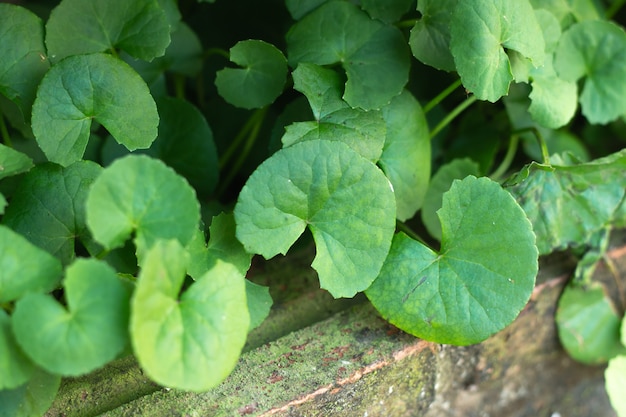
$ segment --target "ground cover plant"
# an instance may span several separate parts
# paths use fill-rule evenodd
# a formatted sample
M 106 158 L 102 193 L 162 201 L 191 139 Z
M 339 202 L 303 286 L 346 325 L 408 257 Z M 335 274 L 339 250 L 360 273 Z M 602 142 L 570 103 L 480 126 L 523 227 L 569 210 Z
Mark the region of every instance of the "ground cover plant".
M 147 375 L 162 386 L 202 392 L 220 383 L 235 366 L 249 330 L 262 323 L 272 305 L 268 289 L 246 279 L 253 255 L 267 259 L 289 252 L 296 242 L 315 244 L 314 267 L 321 287 L 337 298 L 364 292 L 381 316 L 411 335 L 441 343 L 465 345 L 481 342 L 511 323 L 527 303 L 535 284 L 539 256 L 568 249 L 580 256 L 579 265 L 560 302 L 557 317 L 562 342 L 576 359 L 589 363 L 607 362 L 607 389 L 618 414 L 626 415 L 623 396 L 626 376 L 624 305 L 615 305 L 603 286 L 592 279 L 593 268 L 603 259 L 611 229 L 626 227 L 626 125 L 626 34 L 623 28 L 623 0 L 436 0 L 277 0 L 273 1 L 65 0 L 0 6 L 0 415 L 41 415 L 54 399 L 62 377 L 86 374 L 121 356 L 134 355 Z

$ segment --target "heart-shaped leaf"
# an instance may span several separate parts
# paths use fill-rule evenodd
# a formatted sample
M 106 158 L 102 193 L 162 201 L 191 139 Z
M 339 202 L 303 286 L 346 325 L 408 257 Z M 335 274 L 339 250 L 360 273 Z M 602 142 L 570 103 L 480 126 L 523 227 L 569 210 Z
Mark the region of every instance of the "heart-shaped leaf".
M 538 267 L 535 239 L 530 223 L 513 198 L 496 183 L 488 179 L 470 176 L 454 182 L 449 192 L 444 195 L 442 209 L 438 212 L 442 225 L 441 249 L 438 253 L 401 233 L 395 237 L 388 257 L 379 276 L 365 293 L 385 319 L 403 330 L 426 340 L 457 345 L 466 345 L 480 342 L 510 324 L 524 307 L 532 292 Z
M 45 73 L 49 68 L 49 63 L 46 57 L 46 50 L 43 40 L 43 24 L 40 18 L 25 8 L 9 4 L 0 4 L 0 57 L 0 93 L 18 105 L 24 119 L 29 120 L 32 104 L 35 98 L 37 87 Z
M 94 238 L 107 249 L 119 247 L 134 234 L 134 241 L 140 262 L 147 249 L 158 239 L 176 239 L 185 245 L 190 242 L 195 233 L 200 220 L 199 205 L 192 188 L 185 180 L 160 161 L 144 155 L 130 155 L 115 161 L 105 169 L 92 185 L 86 203 L 86 220 Z
M 453 57 L 450 51 L 450 25 L 458 0 L 420 0 L 417 5 L 417 9 L 422 15 L 411 30 L 409 42 L 413 55 L 422 62 L 435 68 L 448 71 L 452 71 L 456 69 Z
M 626 77 L 626 33 L 624 29 L 611 22 L 597 20 L 581 22 L 573 25 L 563 33 L 555 53 L 554 66 L 559 77 L 566 81 L 575 82 L 584 77 L 585 81 L 579 100 L 581 105 L 582 112 L 591 123 L 599 123 L 604 124 L 614 120 L 626 113 L 626 85 L 623 81 Z
M 78 238 L 87 249 L 97 250 L 85 223 L 85 203 L 89 187 L 103 170 L 100 166 L 90 161 L 79 161 L 65 168 L 54 164 L 40 164 L 27 173 L 12 198 L 11 203 L 3 220 L 7 225 L 30 240 L 34 244 L 55 256 L 66 266 L 75 259 L 75 242 Z
M 119 0 L 64 0 L 52 11 L 46 26 L 46 44 L 51 58 L 57 61 L 71 55 L 110 51 L 120 48 L 136 58 L 149 61 L 156 57 L 163 55 L 170 42 L 170 29 L 165 12 L 161 8 L 156 0 L 137 0 L 133 1 Z
M 237 237 L 248 251 L 269 258 L 287 251 L 308 226 L 316 242 L 317 254 L 312 266 L 318 271 L 321 286 L 329 291 L 334 297 L 350 297 L 368 287 L 377 275 L 388 252 L 395 227 L 395 199 L 389 181 L 375 165 L 355 152 L 344 143 L 322 140 L 299 143 L 279 151 L 260 165 L 250 177 L 241 192 L 234 211 L 237 227 Z
M 534 11 L 528 0 L 499 0 L 487 2 L 480 0 L 465 0 L 458 2 L 450 27 L 451 31 L 450 47 L 457 70 L 466 89 L 476 95 L 479 99 L 494 102 L 508 93 L 509 85 L 514 80 L 510 59 L 504 49 L 516 51 L 522 57 L 531 61 L 534 66 L 540 66 L 544 59 L 544 43 L 543 35 Z
M 61 278 L 62 268 L 60 261 L 48 253 L 32 244 L 23 237 L 5 226 L 0 225 L 0 303 L 16 300 L 29 292 L 36 291 L 46 292 L 52 290 Z
M 62 375 L 80 375 L 102 366 L 116 357 L 128 343 L 129 291 L 117 276 L 114 270 L 105 263 L 94 259 L 79 259 L 67 268 L 63 284 L 67 303 L 67 309 L 51 296 L 39 293 L 29 293 L 17 302 L 12 318 L 13 331 L 20 346 L 33 361 L 50 372 Z
M 2 308 L 0 311 L 0 375 L 2 375 L 2 379 L 0 379 L 0 391 L 9 389 L 13 389 L 27 382 L 32 375 L 35 369 L 34 365 L 19 347 L 16 341 L 12 330 L 11 319 Z
M 271 44 L 258 40 L 247 40 L 239 42 L 230 49 L 230 60 L 244 68 L 239 69 L 227 68 L 217 72 L 215 81 L 219 94 L 228 102 L 238 107 L 249 109 L 263 107 L 273 102 L 281 93 L 284 87 L 287 73 L 287 61 L 281 51 Z
M 378 109 L 389 103 L 393 97 L 400 94 L 408 80 L 408 73 L 410 64 L 409 53 L 406 41 L 398 28 L 370 18 L 366 13 L 350 2 L 332 1 L 324 4 L 310 13 L 292 27 L 286 36 L 289 61 L 294 68 L 298 63 L 306 62 L 322 65 L 341 64 L 348 76 L 343 97 L 351 107 L 359 107 L 365 110 Z
M 308 99 L 316 121 L 293 123 L 285 128 L 285 134 L 281 139 L 285 147 L 303 141 L 320 139 L 344 142 L 361 155 L 374 162 L 378 161 L 382 153 L 385 137 L 386 126 L 381 112 L 376 110 L 365 111 L 360 109 L 354 109 L 341 99 L 341 83 L 339 75 L 335 71 L 312 64 L 302 63 L 292 74 L 294 81 L 294 88 L 304 94 Z
M 249 318 L 246 305 L 244 277 L 234 265 L 219 260 L 201 277 L 179 296 L 185 277 L 187 259 L 185 249 L 175 240 L 164 241 L 159 240 L 146 255 L 133 297 L 130 329 L 134 350 L 141 366 L 152 379 L 166 386 L 195 391 L 206 391 L 219 383 L 233 370 L 245 342 L 249 326 Z
M 393 186 L 396 201 L 397 211 L 396 216 L 401 221 L 411 218 L 422 205 L 428 185 L 431 168 L 431 145 L 428 125 L 423 111 L 417 100 L 406 90 L 401 95 L 394 98 L 389 105 L 382 108 L 382 114 L 386 124 L 386 134 L 383 152 L 378 162 Z
M 145 83 L 135 71 L 122 61 L 105 54 L 92 54 L 68 57 L 51 68 L 40 84 L 37 97 L 33 106 L 32 123 L 33 132 L 39 145 L 50 161 L 66 166 L 82 158 L 89 138 L 92 120 L 96 120 L 103 125 L 116 140 L 130 150 L 149 147 L 156 137 L 159 119 L 155 104 Z

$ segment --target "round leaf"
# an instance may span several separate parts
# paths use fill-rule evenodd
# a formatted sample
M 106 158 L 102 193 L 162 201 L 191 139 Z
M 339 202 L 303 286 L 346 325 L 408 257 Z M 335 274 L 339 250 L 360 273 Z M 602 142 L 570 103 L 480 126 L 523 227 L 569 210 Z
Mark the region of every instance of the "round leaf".
M 89 161 L 79 161 L 65 168 L 54 164 L 43 164 L 39 165 L 26 174 L 12 198 L 11 203 L 3 220 L 12 229 L 26 237 L 34 244 L 55 256 L 66 266 L 75 259 L 75 240 L 80 239 L 86 248 L 92 249 L 94 244 L 85 224 L 85 205 L 88 189 L 102 170 L 101 166 Z
M 108 249 L 119 247 L 134 233 L 134 241 L 137 248 L 137 255 L 140 260 L 147 249 L 158 239 L 176 239 L 185 245 L 192 239 L 200 220 L 199 205 L 192 188 L 185 180 L 161 162 L 144 155 L 130 155 L 116 161 L 104 170 L 92 185 L 86 204 L 86 220 L 94 238 Z
M 52 404 L 60 387 L 61 379 L 59 375 L 50 374 L 39 368 L 36 368 L 32 377 L 28 382 L 14 389 L 8 390 L 0 390 L 0 417 L 26 417 L 41 416 L 45 414 Z
M 393 97 L 400 94 L 408 80 L 410 62 L 407 44 L 400 30 L 395 27 L 370 18 L 366 13 L 350 2 L 332 1 L 324 4 L 306 16 L 292 27 L 287 34 L 287 45 L 290 64 L 294 66 L 302 62 L 307 62 L 322 65 L 341 64 L 348 76 L 343 97 L 351 107 L 359 107 L 365 110 L 378 109 L 389 103 Z
M 21 236 L 5 226 L 0 225 L 0 303 L 16 300 L 29 292 L 46 292 L 52 290 L 60 279 L 62 271 L 62 265 L 58 260 L 48 253 L 38 248 Z
M 454 182 L 449 192 L 444 195 L 442 208 L 439 213 L 443 231 L 441 250 L 437 253 L 401 233 L 395 237 L 388 257 L 379 276 L 365 293 L 385 319 L 403 330 L 426 340 L 447 344 L 466 345 L 480 342 L 510 324 L 524 307 L 532 292 L 538 267 L 535 239 L 530 223 L 513 198 L 496 183 L 488 179 L 469 176 L 463 180 Z
M 217 72 L 215 81 L 219 94 L 228 102 L 238 107 L 249 109 L 263 107 L 273 102 L 281 93 L 285 83 L 287 72 L 287 61 L 281 51 L 271 44 L 258 40 L 247 40 L 239 42 L 230 49 L 230 60 L 245 68 L 239 69 L 226 68 Z
M 2 308 L 0 311 L 0 375 L 2 375 L 2 379 L 0 379 L 0 391 L 9 389 L 13 389 L 27 382 L 33 374 L 35 368 L 33 364 L 18 346 L 13 333 L 11 323 L 11 319 Z
M 383 152 L 378 162 L 393 186 L 396 199 L 397 212 L 396 216 L 401 221 L 411 218 L 422 205 L 427 188 L 431 169 L 431 150 L 429 128 L 423 111 L 417 100 L 406 90 L 401 95 L 394 98 L 390 104 L 382 109 L 383 117 L 386 123 L 386 134 Z
M 287 251 L 308 226 L 316 242 L 317 254 L 312 266 L 317 270 L 322 288 L 327 289 L 334 297 L 350 297 L 368 287 L 377 275 L 388 252 L 395 227 L 395 200 L 389 181 L 375 165 L 355 152 L 343 143 L 318 140 L 299 143 L 279 151 L 260 165 L 250 177 L 241 192 L 235 210 L 238 238 L 249 252 L 260 254 L 268 258 Z
M 52 67 L 40 84 L 37 97 L 33 106 L 32 123 L 33 132 L 39 145 L 49 160 L 65 166 L 82 158 L 89 138 L 92 120 L 96 120 L 103 125 L 116 140 L 130 150 L 149 147 L 156 137 L 159 119 L 155 104 L 145 83 L 135 71 L 122 61 L 105 54 L 71 56 Z
M 51 59 L 58 60 L 73 55 L 110 51 L 119 48 L 137 58 L 149 61 L 156 57 L 163 55 L 170 41 L 170 29 L 165 12 L 161 8 L 156 0 L 136 0 L 132 1 L 120 0 L 63 0 L 51 13 L 46 26 L 46 43 Z
M 187 260 L 185 251 L 176 240 L 158 241 L 146 255 L 133 297 L 130 329 L 133 348 L 141 366 L 152 379 L 166 386 L 195 391 L 205 391 L 219 384 L 234 368 L 246 339 L 249 326 L 249 318 L 246 305 L 244 278 L 236 266 L 219 260 L 178 298 L 185 276 Z
M 596 20 L 581 22 L 573 25 L 563 33 L 555 53 L 554 66 L 559 76 L 566 81 L 575 82 L 581 78 L 585 77 L 585 82 L 579 99 L 581 104 L 582 112 L 591 123 L 607 123 L 616 119 L 626 113 L 626 85 L 623 81 L 626 77 L 626 32 L 620 27 L 611 22 Z
M 413 55 L 422 62 L 435 68 L 448 71 L 452 71 L 456 69 L 449 45 L 450 41 L 450 22 L 458 0 L 419 0 L 417 7 L 422 16 L 415 24 L 410 34 L 409 42 Z
M 21 347 L 33 361 L 48 371 L 62 375 L 80 375 L 102 366 L 116 357 L 128 343 L 129 292 L 117 276 L 114 270 L 104 262 L 92 259 L 79 259 L 67 268 L 64 286 L 67 309 L 58 303 L 53 297 L 39 293 L 29 293 L 17 302 L 12 318 L 14 334 Z
M 543 35 L 534 11 L 528 0 L 500 0 L 488 2 L 480 0 L 465 0 L 458 3 L 450 25 L 451 35 L 450 46 L 456 67 L 465 88 L 476 95 L 479 99 L 494 102 L 506 95 L 513 77 L 510 60 L 504 49 L 512 50 L 531 61 L 534 66 L 541 66 L 544 58 L 544 43 Z
M 49 63 L 46 57 L 46 51 L 43 41 L 43 24 L 41 19 L 25 8 L 9 4 L 0 4 L 0 57 L 0 93 L 17 104 L 25 120 L 30 118 L 31 108 L 39 82 L 49 67 Z
M 588 364 L 603 364 L 618 354 L 626 354 L 626 348 L 620 342 L 620 325 L 621 319 L 601 284 L 597 283 L 587 288 L 583 288 L 570 285 L 564 291 L 559 300 L 558 307 L 555 319 L 557 324 L 559 339 L 570 356 L 580 362 Z

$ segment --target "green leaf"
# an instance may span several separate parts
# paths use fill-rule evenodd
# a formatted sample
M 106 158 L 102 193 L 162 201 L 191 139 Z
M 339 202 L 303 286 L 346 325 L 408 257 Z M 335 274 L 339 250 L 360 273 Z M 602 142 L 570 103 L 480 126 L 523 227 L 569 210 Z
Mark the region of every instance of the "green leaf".
M 342 143 L 321 140 L 299 143 L 279 151 L 262 163 L 250 177 L 241 192 L 234 211 L 238 237 L 248 252 L 257 253 L 268 258 L 287 251 L 308 226 L 316 242 L 317 254 L 311 266 L 318 271 L 321 287 L 329 291 L 334 297 L 350 297 L 368 287 L 377 275 L 388 252 L 395 226 L 395 200 L 389 181 L 377 167 Z
M 46 57 L 46 51 L 43 40 L 43 21 L 33 13 L 22 7 L 9 4 L 0 4 L 0 57 L 0 93 L 18 105 L 23 118 L 27 121 L 30 119 L 31 107 L 34 100 L 38 84 L 49 67 L 49 63 Z
M 52 296 L 39 293 L 30 293 L 17 301 L 12 318 L 14 333 L 20 346 L 33 361 L 50 372 L 62 375 L 80 375 L 91 371 L 114 359 L 128 343 L 129 292 L 117 276 L 114 270 L 105 263 L 94 259 L 79 259 L 67 268 L 63 284 L 67 303 L 67 308 L 58 303 Z
M 586 364 L 603 364 L 618 354 L 626 354 L 626 348 L 620 342 L 620 317 L 601 284 L 594 283 L 587 288 L 571 285 L 567 286 L 559 300 L 557 311 L 555 317 L 560 341 L 570 356 L 576 360 Z
M 454 180 L 462 179 L 470 175 L 479 176 L 479 167 L 477 163 L 467 158 L 456 159 L 440 167 L 431 179 L 424 200 L 423 206 L 420 213 L 422 221 L 431 236 L 440 241 L 442 237 L 441 224 L 436 212 L 441 208 L 444 194 L 449 190 Z
M 413 0 L 387 0 L 383 2 L 376 0 L 361 0 L 361 7 L 368 12 L 371 17 L 389 23 L 393 23 L 397 21 L 410 9 Z
M 31 377 L 35 369 L 33 364 L 18 346 L 12 331 L 11 319 L 3 309 L 0 309 L 0 373 L 3 377 L 0 381 L 0 391 L 9 389 L 13 389 L 27 382 Z
M 130 150 L 149 147 L 156 137 L 159 119 L 155 104 L 146 85 L 139 75 L 122 61 L 104 54 L 73 56 L 65 59 L 51 68 L 42 81 L 33 107 L 32 124 L 33 132 L 39 145 L 49 160 L 66 166 L 82 158 L 89 139 L 92 120 L 95 120 L 104 126 L 115 139 Z
M 250 314 L 250 325 L 249 329 L 251 330 L 257 327 L 266 319 L 270 312 L 273 301 L 269 291 L 269 287 L 263 286 L 252 282 L 246 279 L 246 291 L 247 307 Z
M 606 390 L 612 406 L 620 417 L 626 416 L 626 400 L 624 397 L 624 392 L 626 392 L 626 355 L 622 355 L 616 357 L 609 361 L 608 367 L 605 371 Z
M 89 188 L 102 171 L 100 166 L 90 161 L 79 161 L 65 168 L 54 164 L 40 164 L 26 174 L 12 198 L 11 203 L 2 222 L 24 236 L 32 243 L 55 256 L 66 266 L 75 259 L 75 243 L 78 238 L 87 249 L 97 250 L 85 223 L 85 203 Z
M 454 182 L 449 192 L 444 195 L 442 208 L 438 212 L 442 225 L 441 251 L 437 253 L 401 233 L 395 237 L 388 257 L 379 276 L 365 293 L 384 317 L 402 330 L 429 341 L 459 345 L 467 345 L 480 342 L 510 324 L 524 307 L 532 292 L 538 267 L 534 233 L 524 213 L 511 196 L 496 183 L 488 179 L 469 176 L 463 180 Z
M 531 70 L 532 82 L 532 91 L 529 96 L 532 101 L 528 109 L 533 119 L 540 125 L 552 129 L 556 129 L 565 125 L 571 121 L 575 114 L 577 107 L 577 100 L 578 90 L 576 82 L 569 82 L 562 79 L 558 76 L 553 67 L 551 62 L 547 61 L 543 67 Z
M 45 414 L 52 404 L 60 386 L 61 380 L 60 376 L 47 373 L 43 370 L 36 368 L 32 377 L 28 382 L 12 390 L 0 390 L 0 417 L 26 417 L 41 416 Z
M 339 75 L 335 71 L 312 64 L 301 63 L 292 74 L 294 81 L 294 88 L 304 94 L 309 101 L 316 121 L 293 123 L 285 128 L 285 135 L 281 138 L 284 148 L 298 142 L 319 139 L 344 142 L 354 150 L 372 162 L 376 162 L 381 156 L 385 139 L 386 126 L 381 112 L 376 110 L 365 111 L 360 109 L 354 109 L 341 99 L 341 83 Z
M 556 156 L 551 157 L 553 165 L 549 166 L 533 163 L 525 167 L 519 174 L 508 181 L 510 185 L 508 189 L 518 201 L 533 224 L 533 228 L 537 236 L 537 244 L 540 254 L 546 254 L 556 250 L 587 243 L 592 234 L 612 222 L 615 213 L 625 194 L 626 182 L 623 173 L 626 168 L 626 150 L 583 164 L 569 166 Z
M 271 44 L 258 40 L 247 40 L 239 42 L 230 49 L 230 60 L 234 63 L 243 67 L 238 69 L 226 68 L 217 72 L 215 82 L 219 93 L 226 101 L 235 106 L 248 109 L 261 108 L 273 102 L 282 92 L 285 84 L 287 72 L 287 61 L 281 51 Z
M 161 97 L 156 100 L 160 119 L 157 138 L 147 150 L 136 150 L 134 154 L 146 154 L 161 160 L 189 181 L 199 195 L 208 196 L 213 192 L 218 181 L 218 168 L 217 151 L 211 129 L 202 113 L 188 101 L 171 97 Z M 103 161 L 110 164 L 114 159 L 128 154 L 127 150 L 120 145 L 116 144 L 113 138 L 107 138 L 103 147 L 102 154 Z
M 115 161 L 105 169 L 92 185 L 86 203 L 86 220 L 94 238 L 107 249 L 119 247 L 133 235 L 139 261 L 150 247 L 159 239 L 176 239 L 185 246 L 193 237 L 200 219 L 199 204 L 190 185 L 170 168 L 159 161 L 143 155 L 130 155 Z
M 438 69 L 448 71 L 454 71 L 456 68 L 453 57 L 450 51 L 450 25 L 458 0 L 420 0 L 417 5 L 417 9 L 423 16 L 416 22 L 410 33 L 409 43 L 412 53 L 417 59 L 426 64 Z
M 157 242 L 146 255 L 132 301 L 131 326 L 131 337 L 135 353 L 143 369 L 155 381 L 166 386 L 195 391 L 207 390 L 219 384 L 234 368 L 246 339 L 249 326 L 249 318 L 246 306 L 244 278 L 235 266 L 227 262 L 217 261 L 208 272 L 194 283 L 178 298 L 185 276 L 187 260 L 185 251 L 176 240 Z
M 52 12 L 46 25 L 46 43 L 49 55 L 56 61 L 72 55 L 85 54 L 98 52 L 113 51 L 119 48 L 137 58 L 148 61 L 163 54 L 170 42 L 170 29 L 165 12 L 161 8 L 156 0 L 138 0 L 129 2 L 125 0 L 62 0 Z
M 509 57 L 504 49 L 515 51 L 528 60 L 536 67 L 542 65 L 544 60 L 544 41 L 541 28 L 535 14 L 528 0 L 519 0 L 515 1 L 501 0 L 486 2 L 479 0 L 468 0 L 458 2 L 451 24 L 451 33 L 450 46 L 457 70 L 466 89 L 475 94 L 479 99 L 494 102 L 508 93 L 510 83 L 514 80 Z
M 626 85 L 623 81 L 626 77 L 626 33 L 622 28 L 611 22 L 595 20 L 581 22 L 573 25 L 563 33 L 555 53 L 554 66 L 559 77 L 566 81 L 575 82 L 584 77 L 584 85 L 579 99 L 583 115 L 592 123 L 604 124 L 614 120 L 626 113 Z
M 286 36 L 289 61 L 294 68 L 298 63 L 306 62 L 321 65 L 341 64 L 348 76 L 343 97 L 351 107 L 359 107 L 365 110 L 378 109 L 389 103 L 393 97 L 400 94 L 408 80 L 410 61 L 406 41 L 398 28 L 372 19 L 364 12 L 350 2 L 334 1 L 324 4 L 307 15 L 290 29 Z
M 327 2 L 330 0 L 285 0 L 285 4 L 289 12 L 294 20 L 299 20 L 304 16 L 322 4 Z
M 0 144 L 0 179 L 26 172 L 34 166 L 32 159 L 25 154 L 7 146 Z
M 5 207 L 7 206 L 7 202 L 4 196 L 0 193 L 0 214 L 4 214 Z
M 59 281 L 62 271 L 62 264 L 51 255 L 33 245 L 23 237 L 5 226 L 0 225 L 0 299 L 2 303 L 19 299 L 27 293 L 33 291 L 47 292 L 53 289 Z
M 423 111 L 417 100 L 406 90 L 401 95 L 394 98 L 390 104 L 382 109 L 387 131 L 383 152 L 378 162 L 393 186 L 397 209 L 396 217 L 401 221 L 411 218 L 422 205 L 428 185 L 431 168 L 431 150 L 429 128 Z

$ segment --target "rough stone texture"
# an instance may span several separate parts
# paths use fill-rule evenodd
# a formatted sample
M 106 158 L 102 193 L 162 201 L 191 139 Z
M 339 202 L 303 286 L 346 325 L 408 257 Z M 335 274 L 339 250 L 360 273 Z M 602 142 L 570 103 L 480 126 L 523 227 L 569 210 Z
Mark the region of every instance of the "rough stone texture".
M 575 363 L 562 351 L 557 338 L 554 319 L 556 301 L 573 267 L 567 258 L 552 258 L 542 266 L 538 284 L 528 305 L 511 326 L 481 344 L 465 347 L 444 346 L 423 341 L 403 333 L 380 318 L 368 303 L 362 303 L 339 312 L 326 319 L 254 348 L 243 355 L 239 365 L 226 382 L 208 393 L 189 393 L 162 389 L 102 414 L 109 416 L 369 416 L 482 417 L 506 416 L 519 417 L 560 417 L 615 416 L 604 390 L 603 367 L 590 367 Z M 102 408 L 73 408 L 78 404 L 59 401 L 49 415 L 92 415 L 102 412 Z M 611 255 L 622 281 L 626 273 L 626 247 L 612 251 Z M 96 390 L 86 391 L 89 402 L 102 400 L 108 393 Z M 607 267 L 600 265 L 595 273 L 614 282 Z

